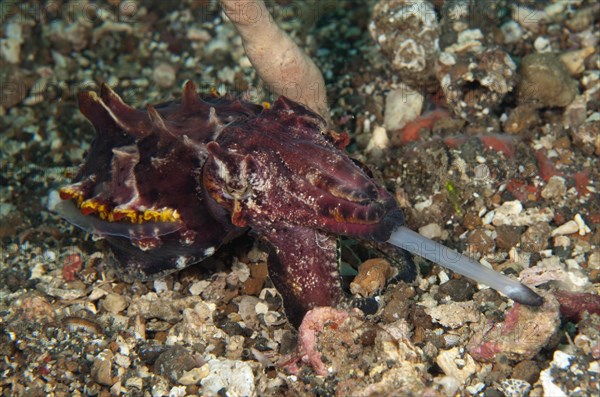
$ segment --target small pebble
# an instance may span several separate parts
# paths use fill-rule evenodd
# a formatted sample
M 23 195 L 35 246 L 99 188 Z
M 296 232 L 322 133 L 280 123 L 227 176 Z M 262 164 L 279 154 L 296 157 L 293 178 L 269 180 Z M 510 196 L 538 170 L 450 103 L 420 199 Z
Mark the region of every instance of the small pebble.
M 550 53 L 536 54 L 530 54 L 524 57 L 519 70 L 520 80 L 517 90 L 517 97 L 520 104 L 530 104 L 537 107 L 565 107 L 569 105 L 578 93 L 578 87 L 577 83 L 570 75 L 567 69 L 557 56 Z
M 495 215 L 495 210 L 494 212 L 493 210 L 486 213 L 485 214 L 482 219 L 482 224 L 487 225 L 491 224 L 493 220 Z
M 600 12 L 600 5 L 596 3 L 590 6 L 581 8 L 576 11 L 572 17 L 568 18 L 565 22 L 566 26 L 573 32 L 580 32 L 586 29 L 592 25 L 595 19 Z
M 461 349 L 454 347 L 450 349 L 441 351 L 437 357 L 436 362 L 446 375 L 451 376 L 459 380 L 459 383 L 462 384 L 474 374 L 478 371 L 477 365 L 470 355 L 461 353 Z
M 478 229 L 471 232 L 467 238 L 467 243 L 469 247 L 469 252 L 476 252 L 483 255 L 490 253 L 495 249 L 495 245 L 493 240 L 483 229 Z
M 553 244 L 555 248 L 567 248 L 569 247 L 571 243 L 571 239 L 568 237 L 563 235 L 559 235 L 554 237 Z
M 564 178 L 559 176 L 552 176 L 546 185 L 542 190 L 541 194 L 543 198 L 553 200 L 559 200 L 565 198 L 566 193 L 567 191 L 566 182 Z
M 501 25 L 500 29 L 504 36 L 504 42 L 507 44 L 515 43 L 519 41 L 523 35 L 523 30 L 519 24 L 513 20 L 511 20 Z
M 516 246 L 520 239 L 521 232 L 520 228 L 513 226 L 502 225 L 497 227 L 496 228 L 496 244 L 499 248 L 504 249 L 510 249 Z
M 435 296 L 440 299 L 444 296 L 449 296 L 453 302 L 462 302 L 466 301 L 471 300 L 475 292 L 475 288 L 473 284 L 463 278 L 460 279 L 452 279 L 447 282 L 442 284 L 439 286 L 438 295 Z
M 185 385 L 192 385 L 197 384 L 204 378 L 209 374 L 209 364 L 205 364 L 201 367 L 192 368 L 190 371 L 184 371 L 183 375 L 178 379 L 178 383 Z
M 174 68 L 169 64 L 161 63 L 153 69 L 153 78 L 157 85 L 161 88 L 169 88 L 173 86 L 176 80 L 176 72 Z
M 534 127 L 538 126 L 541 122 L 538 111 L 535 107 L 528 105 L 520 105 L 510 111 L 507 119 L 504 125 L 504 131 L 509 134 L 523 134 L 525 135 L 531 132 Z
M 573 220 L 571 220 L 558 227 L 551 232 L 551 236 L 566 235 L 577 233 L 579 230 L 579 225 Z
M 197 296 L 199 295 L 210 285 L 210 281 L 206 280 L 202 280 L 192 284 L 189 288 L 189 291 L 192 295 Z
M 177 382 L 182 377 L 186 371 L 190 371 L 194 368 L 198 367 L 198 363 L 187 349 L 182 346 L 176 345 L 164 352 L 157 358 L 154 366 L 159 374 L 169 379 L 173 382 Z
M 434 322 L 438 323 L 447 328 L 456 329 L 467 323 L 475 323 L 480 321 L 481 315 L 474 301 L 466 301 L 464 302 L 450 302 L 446 304 L 438 305 L 431 307 L 425 308 L 425 312 L 432 318 Z
M 505 379 L 500 382 L 500 387 L 506 397 L 524 397 L 528 396 L 531 388 L 531 384 L 524 380 L 511 378 L 509 379 Z
M 578 231 L 579 235 L 583 236 L 591 232 L 591 230 L 585 223 L 585 222 L 579 213 L 575 215 L 574 220 L 577 224 L 579 229 Z
M 209 368 L 209 373 L 202 381 L 202 395 L 209 397 L 221 396 L 221 390 L 227 390 L 227 395 L 236 396 L 250 396 L 255 395 L 255 380 L 252 368 L 247 362 L 227 359 L 223 360 L 214 359 L 208 362 Z
M 530 360 L 524 360 L 515 365 L 512 372 L 512 378 L 519 379 L 526 381 L 531 384 L 534 384 L 537 380 L 539 376 L 540 369 L 536 361 Z
M 522 234 L 520 239 L 521 245 L 522 250 L 526 252 L 536 253 L 546 248 L 548 243 L 547 241 L 549 236 L 551 232 L 550 227 L 546 222 L 540 222 L 535 224 L 530 227 Z
M 266 325 L 269 327 L 279 324 L 283 321 L 281 317 L 278 312 L 272 311 L 268 311 L 270 312 L 265 313 L 263 318 Z
M 132 376 L 125 381 L 125 386 L 129 389 L 133 389 L 137 391 L 141 391 L 143 387 L 143 380 L 141 377 L 137 376 Z
M 117 353 L 114 357 L 114 362 L 119 366 L 125 368 L 129 368 L 131 364 L 131 359 L 123 354 Z
M 252 296 L 247 296 L 241 296 L 238 305 L 238 312 L 242 319 L 248 327 L 252 327 L 258 325 L 258 320 L 256 308 L 258 303 L 260 302 L 259 298 Z
M 107 311 L 111 313 L 116 314 L 124 310 L 128 305 L 127 299 L 123 296 L 119 294 L 113 293 L 109 293 L 104 299 L 102 303 L 102 307 Z
M 421 114 L 424 98 L 420 93 L 404 85 L 400 86 L 402 87 L 390 91 L 387 95 L 385 101 L 384 124 L 385 128 L 390 131 L 398 130 L 403 127 L 409 122 L 415 119 Z
M 372 132 L 371 138 L 365 150 L 366 152 L 370 152 L 376 149 L 386 149 L 389 145 L 389 139 L 387 134 L 386 129 L 380 126 L 376 126 Z
M 435 223 L 431 223 L 426 225 L 419 228 L 419 233 L 425 237 L 431 239 L 440 239 L 445 240 L 448 236 L 448 232 L 442 228 L 439 224 Z
M 419 90 L 425 89 L 435 82 L 433 78 L 437 55 L 439 51 L 439 39 L 440 29 L 434 5 L 427 1 L 414 2 L 391 0 L 383 0 L 376 3 L 373 9 L 369 30 L 373 39 L 379 46 L 384 54 L 389 60 L 392 67 L 398 74 L 401 80 L 406 84 Z
M 30 280 L 32 280 L 40 278 L 46 274 L 47 273 L 46 266 L 42 263 L 35 263 L 37 264 L 33 265 L 30 271 Z
M 538 53 L 543 53 L 552 51 L 552 48 L 550 42 L 546 37 L 540 36 L 534 42 L 534 47 Z
M 167 283 L 165 279 L 158 279 L 153 282 L 153 286 L 155 291 L 160 294 L 161 292 L 165 292 L 169 290 L 168 284 Z
M 265 314 L 269 311 L 269 307 L 268 306 L 265 302 L 261 301 L 259 301 L 255 306 L 255 310 L 257 314 Z
M 23 37 L 22 26 L 19 22 L 10 22 L 5 25 L 5 30 L 3 38 L 0 41 L 0 57 L 9 63 L 15 64 L 19 64 L 21 60 L 21 47 L 24 41 Z
M 591 254 L 590 255 L 588 261 L 588 268 L 597 270 L 600 269 L 600 251 L 596 251 Z
M 96 383 L 107 386 L 111 386 L 113 383 L 111 367 L 112 367 L 112 361 L 114 356 L 113 352 L 109 349 L 105 349 L 95 358 L 91 368 L 90 374 L 92 378 Z
M 44 259 L 49 262 L 51 263 L 55 261 L 57 256 L 55 252 L 51 250 L 47 250 L 45 251 L 44 252 Z
M 514 201 L 510 201 L 503 203 L 501 207 L 496 210 L 496 215 L 502 214 L 507 216 L 514 215 L 518 215 L 522 211 L 523 207 L 520 201 L 516 200 Z
M 595 49 L 592 47 L 587 47 L 582 49 L 566 52 L 560 55 L 560 59 L 567 68 L 571 75 L 576 75 L 582 73 L 585 69 L 584 63 L 587 58 L 595 52 Z
M 381 258 L 376 258 L 365 261 L 359 267 L 358 273 L 350 285 L 351 294 L 367 297 L 372 296 L 379 291 L 385 286 L 389 277 L 391 277 L 393 273 L 393 269 L 389 262 Z

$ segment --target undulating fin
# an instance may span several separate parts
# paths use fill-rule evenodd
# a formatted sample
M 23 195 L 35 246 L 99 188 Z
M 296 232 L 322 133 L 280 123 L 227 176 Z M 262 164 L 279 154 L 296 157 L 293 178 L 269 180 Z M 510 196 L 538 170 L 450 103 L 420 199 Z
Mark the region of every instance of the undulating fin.
M 49 196 L 47 208 L 56 213 L 74 225 L 98 238 L 104 238 L 110 236 L 114 236 L 123 237 L 129 239 L 133 236 L 140 238 L 148 238 L 157 237 L 173 233 L 179 230 L 183 227 L 183 223 L 179 222 L 148 222 L 139 224 L 135 224 L 124 222 L 111 222 L 100 219 L 96 216 L 84 215 L 78 207 L 71 201 L 61 199 L 56 191 L 52 191 Z
M 183 269 L 206 258 L 214 253 L 218 246 L 209 247 L 191 246 L 183 246 L 175 234 L 161 236 L 160 245 L 148 250 L 141 249 L 139 241 L 133 243 L 128 239 L 116 237 L 107 237 L 106 239 L 112 247 L 112 256 L 114 260 L 110 265 L 117 273 L 120 279 L 128 282 L 153 280 Z

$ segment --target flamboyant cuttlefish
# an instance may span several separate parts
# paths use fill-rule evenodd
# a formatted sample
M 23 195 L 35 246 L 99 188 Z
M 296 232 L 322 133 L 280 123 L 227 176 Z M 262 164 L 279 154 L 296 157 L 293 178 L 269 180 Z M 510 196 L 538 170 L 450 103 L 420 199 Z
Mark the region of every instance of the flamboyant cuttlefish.
M 220 245 L 250 228 L 271 247 L 268 269 L 270 277 L 283 298 L 287 314 L 297 326 L 305 312 L 313 307 L 338 305 L 343 295 L 338 277 L 336 235 L 391 243 L 486 284 L 525 304 L 539 305 L 543 300 L 528 288 L 402 226 L 403 216 L 392 195 L 379 185 L 343 151 L 347 136 L 327 130 L 323 118 L 304 106 L 281 96 L 270 108 L 225 96 L 197 96 L 195 84 L 186 82 L 180 102 L 171 102 L 139 110 L 129 107 L 105 84 L 99 93 L 85 92 L 78 95 L 80 111 L 94 124 L 97 135 L 74 182 L 51 195 L 49 207 L 74 224 L 100 237 L 108 239 L 122 275 L 130 279 L 153 279 L 184 268 L 213 254 Z

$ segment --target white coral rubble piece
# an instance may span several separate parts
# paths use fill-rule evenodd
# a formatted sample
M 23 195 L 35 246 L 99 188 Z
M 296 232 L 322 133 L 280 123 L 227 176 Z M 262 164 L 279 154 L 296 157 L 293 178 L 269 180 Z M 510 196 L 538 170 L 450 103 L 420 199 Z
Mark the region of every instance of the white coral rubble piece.
M 250 396 L 254 396 L 256 392 L 253 372 L 251 366 L 246 362 L 235 360 L 226 360 L 213 359 L 208 361 L 209 373 L 201 382 L 204 396 L 219 396 L 222 389 L 227 390 L 227 395 L 233 397 Z
M 554 210 L 550 208 L 531 208 L 524 210 L 520 201 L 519 200 L 505 202 L 502 206 L 495 210 L 495 212 L 492 224 L 496 226 L 506 225 L 515 226 L 525 226 L 540 222 L 549 222 L 554 216 Z
M 557 349 L 554 354 L 554 358 L 551 364 L 547 369 L 543 370 L 540 374 L 540 382 L 543 388 L 545 396 L 562 397 L 567 397 L 567 395 L 554 381 L 552 373 L 556 368 L 565 370 L 570 367 L 570 362 L 573 358 L 573 357 Z

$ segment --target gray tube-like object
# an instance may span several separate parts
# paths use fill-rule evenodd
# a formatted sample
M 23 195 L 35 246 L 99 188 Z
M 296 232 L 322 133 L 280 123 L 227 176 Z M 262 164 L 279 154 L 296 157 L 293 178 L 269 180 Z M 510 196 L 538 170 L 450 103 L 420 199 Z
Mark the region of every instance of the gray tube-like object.
M 520 303 L 531 306 L 539 306 L 544 302 L 543 298 L 523 284 L 506 276 L 486 267 L 462 254 L 441 244 L 422 236 L 406 227 L 400 226 L 391 235 L 387 242 L 393 245 L 420 256 L 429 260 L 437 264 L 476 281 L 487 285 L 514 300 Z

